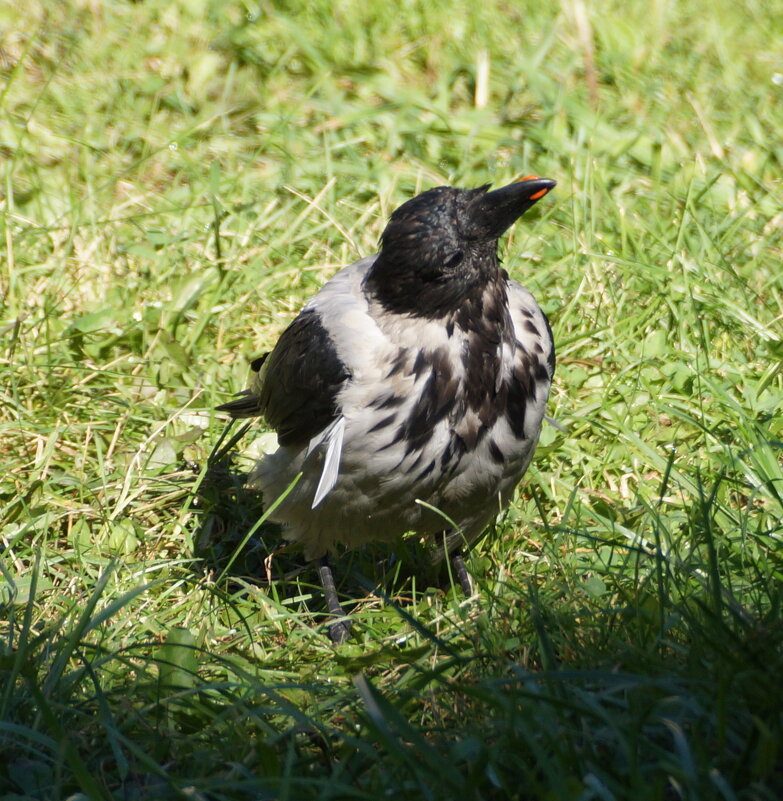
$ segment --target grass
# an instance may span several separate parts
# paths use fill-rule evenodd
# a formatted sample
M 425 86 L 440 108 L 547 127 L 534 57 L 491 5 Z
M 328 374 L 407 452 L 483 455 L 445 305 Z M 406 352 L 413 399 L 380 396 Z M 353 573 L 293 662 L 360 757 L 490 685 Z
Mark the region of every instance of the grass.
M 773 4 L 734 2 L 483 3 L 468 12 L 447 3 L 283 3 L 34 1 L 0 8 L 1 451 L 0 508 L 2 643 L 0 647 L 0 797 L 4 799 L 641 799 L 777 800 L 783 793 L 783 641 L 780 543 L 783 535 L 783 221 L 780 177 L 783 166 L 783 20 Z M 309 295 L 339 267 L 373 251 L 390 211 L 423 187 L 506 182 L 529 172 L 558 179 L 558 190 L 511 232 L 503 248 L 506 267 L 532 290 L 552 319 L 560 360 L 550 410 L 565 430 L 548 427 L 518 498 L 470 558 L 481 604 L 466 603 L 444 578 L 432 576 L 418 544 L 346 554 L 338 566 L 340 590 L 355 603 L 356 637 L 340 648 L 329 646 L 316 578 L 295 551 L 276 553 L 276 533 L 262 525 L 241 547 L 260 512 L 238 489 L 256 427 L 228 470 L 206 473 L 207 459 L 224 426 L 210 410 L 246 384 L 248 360 L 269 346 Z

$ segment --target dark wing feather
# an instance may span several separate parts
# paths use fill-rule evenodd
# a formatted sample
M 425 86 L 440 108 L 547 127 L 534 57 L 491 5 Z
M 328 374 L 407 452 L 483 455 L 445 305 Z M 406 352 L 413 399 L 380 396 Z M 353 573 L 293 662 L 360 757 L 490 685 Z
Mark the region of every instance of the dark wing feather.
M 334 344 L 317 311 L 309 308 L 300 314 L 283 333 L 271 353 L 254 361 L 252 367 L 262 369 L 247 394 L 218 408 L 236 417 L 243 416 L 263 415 L 267 423 L 277 432 L 279 444 L 284 445 L 303 445 L 340 415 L 336 398 L 345 381 L 350 378 L 350 372 L 338 355 Z

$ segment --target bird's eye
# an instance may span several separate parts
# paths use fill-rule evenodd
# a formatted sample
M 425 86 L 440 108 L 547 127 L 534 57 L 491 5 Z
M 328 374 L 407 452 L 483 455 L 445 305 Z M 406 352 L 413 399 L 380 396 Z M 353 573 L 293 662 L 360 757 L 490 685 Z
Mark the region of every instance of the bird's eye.
M 463 260 L 464 254 L 462 250 L 458 250 L 447 257 L 444 264 L 445 267 L 450 269 L 455 267 Z

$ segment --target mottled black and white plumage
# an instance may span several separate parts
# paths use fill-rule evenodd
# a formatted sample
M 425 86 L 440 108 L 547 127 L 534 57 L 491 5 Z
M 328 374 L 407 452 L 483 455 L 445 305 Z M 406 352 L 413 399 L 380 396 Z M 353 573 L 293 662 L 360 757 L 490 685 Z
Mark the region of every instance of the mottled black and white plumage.
M 411 530 L 427 536 L 448 530 L 447 518 L 459 528 L 450 534 L 449 547 L 476 538 L 506 505 L 529 464 L 537 443 L 556 361 L 549 323 L 530 293 L 508 277 L 497 259 L 498 239 L 519 216 L 556 185 L 552 180 L 531 177 L 497 190 L 438 187 L 422 193 L 395 210 L 383 234 L 381 251 L 340 271 L 309 301 L 269 354 L 254 362 L 255 380 L 242 397 L 219 408 L 237 417 L 260 415 L 277 432 L 279 448 L 261 459 L 251 476 L 251 484 L 262 491 L 265 503 L 272 503 L 301 472 L 303 477 L 271 517 L 284 525 L 286 538 L 301 543 L 310 559 L 321 557 L 339 543 L 350 547 L 369 541 L 390 541 Z

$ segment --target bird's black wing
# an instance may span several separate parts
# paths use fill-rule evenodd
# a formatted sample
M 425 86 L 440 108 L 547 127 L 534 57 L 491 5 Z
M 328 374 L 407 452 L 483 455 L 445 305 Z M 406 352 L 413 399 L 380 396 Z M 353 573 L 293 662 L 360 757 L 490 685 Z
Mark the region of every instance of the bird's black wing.
M 305 309 L 286 329 L 271 352 L 253 363 L 253 368 L 259 371 L 251 389 L 245 391 L 240 398 L 216 408 L 238 417 L 262 415 L 270 426 L 277 432 L 280 445 L 303 445 L 340 415 L 337 396 L 345 381 L 350 378 L 350 372 L 338 355 L 335 345 L 317 310 Z

